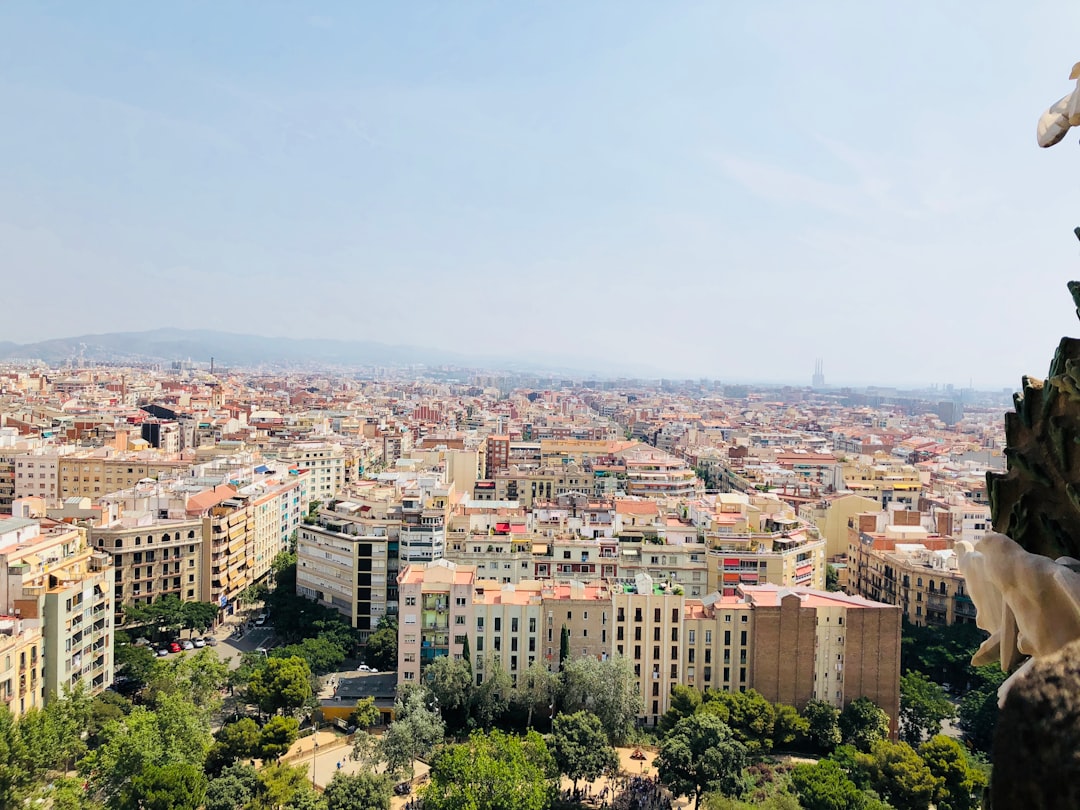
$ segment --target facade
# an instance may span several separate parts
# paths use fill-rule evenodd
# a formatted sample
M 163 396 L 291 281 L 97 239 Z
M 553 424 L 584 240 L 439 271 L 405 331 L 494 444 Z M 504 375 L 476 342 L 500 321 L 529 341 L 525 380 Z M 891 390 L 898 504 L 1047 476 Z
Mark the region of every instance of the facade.
M 385 531 L 380 534 L 363 534 L 364 526 L 349 521 L 323 517 L 320 526 L 304 525 L 297 530 L 297 593 L 339 611 L 365 637 L 388 612 L 388 579 L 398 573 L 390 568 L 390 543 Z
M 84 497 L 99 498 L 110 493 L 132 488 L 142 480 L 175 477 L 188 470 L 190 466 L 188 462 L 154 451 L 132 452 L 119 452 L 103 449 L 89 452 L 83 452 L 62 456 L 58 461 L 58 497 L 64 499 L 71 497 Z
M 26 670 L 20 673 L 20 698 L 26 698 L 26 708 L 82 681 L 91 694 L 99 693 L 113 682 L 113 569 L 109 555 L 95 551 L 88 543 L 85 529 L 64 524 L 21 518 L 0 520 L 0 611 L 20 621 L 24 628 L 38 630 L 41 638 L 39 665 L 28 664 Z M 33 662 L 33 645 L 24 646 Z
M 278 459 L 286 464 L 311 471 L 309 499 L 327 502 L 337 496 L 345 487 L 347 467 L 346 450 L 340 445 L 323 442 L 301 442 L 279 452 Z
M 0 616 L 0 702 L 4 703 L 16 720 L 32 708 L 40 708 L 44 704 L 42 669 L 42 635 L 40 626 L 29 626 L 20 619 L 12 616 Z
M 103 526 L 90 527 L 91 544 L 97 549 L 108 553 L 112 559 L 115 581 L 114 587 L 115 619 L 118 626 L 123 623 L 123 605 L 148 604 L 165 595 L 175 595 L 182 601 L 199 601 L 203 591 L 203 520 L 197 517 L 180 520 L 155 520 L 154 515 L 143 513 L 137 516 L 127 516 Z
M 644 707 L 642 721 L 654 725 L 670 706 L 671 688 L 677 684 L 730 691 L 759 690 L 769 701 L 781 701 L 802 708 L 815 697 L 841 707 L 864 695 L 888 711 L 895 727 L 899 704 L 901 610 L 856 596 L 811 589 L 739 584 L 730 594 L 713 593 L 702 599 L 690 599 L 674 588 L 640 573 L 633 583 L 522 581 L 514 585 L 475 579 L 475 569 L 443 561 L 426 566 L 408 566 L 399 577 L 403 603 L 399 637 L 399 678 L 403 683 L 420 679 L 422 666 L 440 655 L 461 655 L 468 637 L 478 684 L 483 681 L 487 657 L 494 655 L 513 679 L 536 660 L 556 670 L 563 626 L 569 631 L 572 656 L 623 656 L 633 665 Z

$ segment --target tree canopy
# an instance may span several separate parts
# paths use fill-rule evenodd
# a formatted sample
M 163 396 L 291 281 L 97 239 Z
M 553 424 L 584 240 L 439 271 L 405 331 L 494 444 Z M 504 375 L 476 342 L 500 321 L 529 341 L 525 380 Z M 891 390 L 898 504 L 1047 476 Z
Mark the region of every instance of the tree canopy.
M 551 750 L 560 771 L 573 781 L 575 790 L 580 779 L 595 780 L 602 774 L 618 767 L 618 757 L 599 718 L 588 712 L 580 711 L 573 714 L 562 714 L 555 718 L 551 738 Z
M 915 745 L 941 732 L 942 722 L 954 716 L 956 711 L 943 688 L 918 671 L 910 671 L 902 676 L 900 682 L 900 738 L 910 744 Z
M 656 761 L 658 778 L 677 795 L 693 796 L 696 809 L 704 791 L 717 791 L 726 795 L 737 795 L 742 789 L 741 774 L 747 763 L 747 752 L 745 746 L 736 740 L 730 728 L 715 714 L 700 712 L 679 721 L 663 740 Z

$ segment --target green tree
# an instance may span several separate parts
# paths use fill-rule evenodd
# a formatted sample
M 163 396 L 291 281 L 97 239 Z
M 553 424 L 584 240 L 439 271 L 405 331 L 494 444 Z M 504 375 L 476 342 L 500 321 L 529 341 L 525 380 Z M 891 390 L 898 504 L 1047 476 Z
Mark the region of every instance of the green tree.
M 132 644 L 117 645 L 114 649 L 114 666 L 117 672 L 129 678 L 140 688 L 150 680 L 157 666 L 157 658 L 151 649 L 146 646 L 137 646 Z
M 917 752 L 908 743 L 895 743 L 888 740 L 878 740 L 872 744 L 870 753 L 857 755 L 857 760 L 861 768 L 866 772 L 870 786 L 896 810 L 927 810 L 938 789 L 938 782 Z
M 537 713 L 546 720 L 549 716 L 559 687 L 559 675 L 549 670 L 540 660 L 535 660 L 519 678 L 512 698 L 517 715 L 525 714 L 525 728 L 532 728 L 534 715 Z
M 267 715 L 283 710 L 299 709 L 313 696 L 311 671 L 306 661 L 298 656 L 288 658 L 272 658 L 267 661 L 266 666 L 254 672 L 247 688 L 248 695 Z
M 385 774 L 359 773 L 353 775 L 337 772 L 326 788 L 324 794 L 328 810 L 389 810 L 392 789 L 390 780 Z
M 470 714 L 473 688 L 469 666 L 462 660 L 455 659 L 449 656 L 442 656 L 434 660 L 424 671 L 424 681 L 448 726 L 453 731 L 466 728 Z
M 470 716 L 477 726 L 484 729 L 491 729 L 508 710 L 513 686 L 511 678 L 494 654 L 488 653 L 483 660 L 483 682 L 472 690 Z
M 445 725 L 437 712 L 426 704 L 427 694 L 424 690 L 416 689 L 409 692 L 395 703 L 395 719 L 381 738 L 380 749 L 381 757 L 391 773 L 407 773 L 411 779 L 415 759 L 429 756 L 436 746 L 443 741 L 445 734 Z
M 429 783 L 421 792 L 425 810 L 503 810 L 508 807 L 517 810 L 546 810 L 552 803 L 556 790 L 556 769 L 543 739 L 533 730 L 523 739 L 496 730 L 489 733 L 474 732 L 467 743 L 448 747 L 439 752 L 432 764 Z
M 989 753 L 992 747 L 994 731 L 998 715 L 998 698 L 997 691 L 1006 676 L 997 665 L 989 665 L 973 669 L 973 686 L 961 699 L 959 707 L 959 725 L 963 732 L 965 740 L 976 750 Z
M 127 715 L 133 707 L 131 701 L 116 692 L 110 691 L 104 691 L 92 699 L 86 724 L 86 740 L 88 747 L 95 748 L 101 744 L 100 734 L 108 722 L 121 719 Z
M 212 779 L 208 785 L 205 798 L 205 810 L 238 810 L 248 807 L 262 789 L 262 783 L 256 770 L 248 764 L 238 763 L 225 768 L 219 777 Z
M 291 745 L 299 737 L 299 721 L 293 717 L 274 716 L 262 728 L 259 736 L 258 745 L 259 758 L 265 760 L 277 759 L 287 752 Z
M 312 790 L 307 768 L 303 765 L 292 766 L 278 761 L 262 769 L 260 776 L 261 786 L 258 792 L 255 807 L 259 810 L 284 810 L 299 796 Z
M 582 656 L 567 662 L 562 672 L 562 708 L 567 712 L 587 710 L 598 716 L 614 744 L 619 744 L 626 740 L 643 708 L 642 700 L 632 664 L 623 656 L 616 656 L 601 660 L 588 656 Z
M 700 712 L 678 722 L 662 741 L 656 763 L 658 778 L 677 795 L 693 795 L 695 810 L 704 791 L 717 791 L 725 795 L 738 795 L 742 788 L 742 772 L 747 763 L 746 747 L 735 739 L 731 729 L 715 714 Z
M 827 563 L 826 570 L 826 590 L 832 592 L 836 592 L 841 590 L 839 583 L 839 573 L 835 566 Z
M 985 633 L 972 624 L 954 624 L 946 627 L 932 626 L 915 626 L 905 622 L 902 631 L 901 663 L 903 672 L 918 671 L 934 682 L 960 689 L 968 688 L 975 679 L 975 668 L 971 666 L 971 658 L 986 637 Z
M 920 746 L 919 753 L 930 772 L 937 779 L 938 785 L 934 800 L 937 810 L 977 810 L 981 805 L 982 793 L 988 782 L 986 772 L 976 765 L 960 743 L 944 735 L 936 735 Z
M 580 779 L 593 781 L 607 771 L 618 767 L 618 757 L 598 717 L 588 712 L 580 711 L 573 714 L 562 714 L 554 719 L 551 741 L 551 751 L 560 771 L 573 781 L 575 792 Z
M 322 635 L 317 637 L 303 639 L 302 641 L 273 650 L 270 657 L 279 658 L 287 658 L 298 657 L 303 659 L 307 662 L 311 672 L 319 675 L 336 671 L 345 659 L 346 655 L 344 648 L 330 637 Z
M 183 602 L 181 612 L 183 623 L 183 627 L 189 631 L 203 633 L 214 624 L 218 617 L 219 607 L 212 602 Z
M 736 739 L 744 744 L 750 756 L 758 756 L 772 750 L 775 719 L 775 707 L 755 690 L 751 689 L 744 692 L 730 692 L 719 690 L 710 690 L 705 694 L 701 711 L 717 715 L 732 731 Z
M 191 764 L 168 764 L 160 766 L 152 765 L 143 772 L 135 775 L 124 788 L 119 806 L 123 810 L 199 810 L 205 798 L 207 782 L 201 768 Z
M 567 664 L 571 658 L 570 633 L 569 629 L 563 624 L 560 633 L 559 662 L 559 671 L 563 672 Z
M 806 735 L 809 742 L 813 749 L 821 753 L 829 753 L 842 742 L 842 736 L 839 724 L 840 710 L 825 701 L 818 699 L 812 699 L 805 706 L 802 713 L 808 724 Z
M 943 688 L 918 671 L 911 671 L 901 676 L 900 685 L 900 739 L 914 745 L 941 732 L 942 722 L 954 716 L 955 710 Z
M 804 740 L 809 730 L 809 722 L 801 716 L 795 707 L 787 704 L 778 703 L 774 705 L 774 721 L 772 735 L 773 745 L 782 749 L 787 750 Z
M 863 793 L 836 762 L 826 759 L 814 764 L 805 764 L 797 766 L 792 772 L 791 777 L 801 805 L 804 810 L 861 810 L 865 802 Z
M 366 697 L 359 700 L 350 716 L 352 724 L 358 729 L 366 729 L 380 724 L 382 715 L 375 703 L 374 697 Z
M 6 705 L 0 705 L 0 807 L 17 807 L 24 793 L 32 787 L 33 777 L 26 765 L 27 754 L 24 742 L 17 730 L 14 719 Z
M 212 649 L 204 648 L 194 653 L 159 661 L 147 688 L 145 697 L 151 700 L 162 694 L 175 695 L 203 710 L 203 714 L 208 718 L 220 708 L 222 690 L 228 681 L 228 667 Z
M 365 658 L 368 664 L 382 671 L 395 671 L 397 666 L 398 628 L 396 616 L 384 615 L 380 620 L 375 630 L 368 638 L 365 654 Z
M 890 723 L 888 715 L 868 698 L 862 696 L 848 704 L 839 715 L 839 726 L 844 744 L 851 744 L 860 751 L 869 751 L 875 742 L 887 738 L 890 730 Z
M 241 759 L 252 758 L 258 755 L 260 743 L 260 730 L 253 718 L 245 717 L 231 723 L 224 724 L 214 735 L 215 739 L 207 756 L 205 768 L 212 775 L 222 773 L 224 769 Z
M 696 713 L 702 705 L 702 693 L 692 686 L 677 684 L 672 689 L 668 711 L 660 718 L 659 725 L 662 732 L 670 731 L 680 720 Z

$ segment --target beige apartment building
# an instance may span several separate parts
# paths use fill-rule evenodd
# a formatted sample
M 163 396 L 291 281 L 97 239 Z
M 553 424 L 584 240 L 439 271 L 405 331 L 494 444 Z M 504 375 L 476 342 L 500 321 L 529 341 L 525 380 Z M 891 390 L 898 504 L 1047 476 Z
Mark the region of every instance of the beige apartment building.
M 21 621 L 25 628 L 39 628 L 41 635 L 41 667 L 27 666 L 25 683 L 27 691 L 38 691 L 37 699 L 43 700 L 81 682 L 91 694 L 99 693 L 113 682 L 113 569 L 109 555 L 95 551 L 88 543 L 85 529 L 66 524 L 22 518 L 10 518 L 0 521 L 0 611 Z
M 769 585 L 738 585 L 731 594 L 692 599 L 642 573 L 632 584 L 529 582 L 510 584 L 476 580 L 474 569 L 443 561 L 425 567 L 410 566 L 401 573 L 403 622 L 399 626 L 399 677 L 402 682 L 419 680 L 422 666 L 441 655 L 461 656 L 468 637 L 478 682 L 482 682 L 485 664 L 476 665 L 486 654 L 494 654 L 513 678 L 538 659 L 553 670 L 557 668 L 562 627 L 569 629 L 572 656 L 623 656 L 633 664 L 643 702 L 643 721 L 654 725 L 670 706 L 670 692 L 675 683 L 730 691 L 756 689 L 771 701 L 782 701 L 801 708 L 814 697 L 840 707 L 864 695 L 888 711 L 895 727 L 899 706 L 899 687 L 901 611 L 895 607 L 844 594 Z M 407 624 L 404 611 L 415 610 Z
M 16 720 L 31 709 L 42 707 L 45 702 L 42 687 L 43 679 L 41 674 L 43 641 L 40 626 L 30 626 L 14 616 L 0 615 L 0 700 Z
M 58 460 L 59 480 L 57 497 L 64 499 L 75 496 L 97 498 L 107 494 L 132 488 L 142 480 L 178 477 L 189 470 L 191 463 L 156 451 L 125 452 L 105 448 L 63 456 Z
M 91 544 L 100 551 L 107 552 L 112 558 L 115 576 L 114 595 L 116 626 L 123 624 L 123 605 L 148 604 L 166 595 L 174 595 L 182 601 L 199 601 L 203 591 L 203 520 L 197 516 L 181 520 L 159 520 L 149 511 L 125 515 L 105 525 L 90 527 Z
M 285 464 L 310 471 L 311 479 L 309 486 L 311 500 L 317 500 L 325 503 L 336 497 L 346 486 L 347 461 L 345 448 L 338 444 L 326 442 L 300 442 L 278 452 L 277 459 Z

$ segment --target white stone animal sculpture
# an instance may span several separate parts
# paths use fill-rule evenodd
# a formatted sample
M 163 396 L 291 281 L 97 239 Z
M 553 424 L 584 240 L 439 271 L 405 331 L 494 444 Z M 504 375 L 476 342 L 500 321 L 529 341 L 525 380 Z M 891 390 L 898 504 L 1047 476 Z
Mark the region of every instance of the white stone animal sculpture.
M 1026 656 L 1034 659 L 1050 655 L 1080 637 L 1080 574 L 1073 568 L 1080 568 L 1080 561 L 1064 557 L 1057 560 L 1028 552 L 1007 536 L 997 533 L 989 533 L 974 544 L 964 541 L 955 544 L 959 567 L 964 575 L 967 589 L 977 610 L 976 625 L 991 634 L 972 658 L 972 664 L 981 665 L 997 661 L 1005 672 L 1011 672 Z M 998 692 L 1002 703 L 1009 687 L 1028 667 L 1029 661 L 1011 674 Z
M 1045 111 L 1039 120 L 1037 130 L 1037 137 L 1039 145 L 1044 148 L 1052 146 L 1061 141 L 1071 127 L 1080 125 L 1080 62 L 1072 68 L 1069 78 L 1077 81 L 1077 88 L 1071 93 L 1065 96 Z

